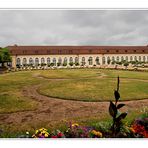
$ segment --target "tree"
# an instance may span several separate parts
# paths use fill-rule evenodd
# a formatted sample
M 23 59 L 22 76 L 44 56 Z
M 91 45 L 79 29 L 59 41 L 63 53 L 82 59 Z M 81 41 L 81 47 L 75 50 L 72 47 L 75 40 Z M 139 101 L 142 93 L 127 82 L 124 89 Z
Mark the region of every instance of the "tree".
M 0 51 L 0 62 L 2 65 L 2 67 L 4 67 L 4 63 L 11 62 L 12 60 L 10 53 L 8 49 L 9 48 L 1 48 Z

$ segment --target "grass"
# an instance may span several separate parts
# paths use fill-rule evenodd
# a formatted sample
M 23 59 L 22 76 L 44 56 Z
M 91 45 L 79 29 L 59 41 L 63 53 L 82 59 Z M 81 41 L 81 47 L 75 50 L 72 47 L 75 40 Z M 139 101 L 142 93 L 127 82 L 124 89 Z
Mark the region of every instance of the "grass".
M 70 100 L 94 101 L 107 101 L 112 100 L 114 96 L 113 91 L 116 87 L 116 78 L 119 74 L 121 81 L 121 88 L 120 86 L 121 98 L 123 100 L 130 100 L 143 99 L 148 98 L 148 90 L 147 92 L 148 84 L 148 73 L 144 72 L 123 71 L 111 70 L 86 69 L 83 69 L 79 70 L 58 70 L 56 71 L 54 70 L 48 74 L 46 71 L 40 74 L 41 76 L 52 79 L 59 78 L 63 78 L 62 76 L 65 71 L 65 76 L 63 77 L 68 79 L 67 80 L 57 81 L 50 81 L 39 89 L 38 91 L 40 94 L 52 97 Z M 60 75 L 57 78 L 56 75 Z M 53 76 L 52 78 L 52 74 L 53 72 Z
M 148 72 L 142 72 L 126 71 L 116 70 L 94 69 L 60 69 L 58 70 L 46 70 L 24 71 L 11 73 L 0 75 L 0 114 L 7 113 L 32 110 L 36 109 L 38 106 L 38 102 L 30 97 L 25 97 L 22 92 L 23 88 L 27 88 L 40 84 L 39 93 L 45 95 L 54 97 L 62 99 L 76 100 L 89 101 L 108 101 L 114 98 L 113 90 L 116 88 L 116 78 L 119 74 L 120 78 L 121 84 L 120 88 L 121 100 L 131 100 L 148 98 L 148 90 L 147 92 L 148 84 Z M 57 125 L 53 123 L 50 124 L 42 121 L 35 123 L 30 122 L 26 124 L 22 124 L 19 130 L 17 126 L 5 124 L 0 124 L 0 129 L 4 129 L 5 133 L 4 137 L 16 137 L 17 134 L 24 133 L 22 129 L 34 130 L 41 127 L 50 128 L 57 128 L 60 124 L 61 128 L 65 128 L 65 124 L 57 121 Z M 98 123 L 100 121 L 105 122 L 110 120 L 108 113 L 106 110 L 103 117 L 98 118 L 93 116 L 86 119 L 83 117 L 79 119 L 73 119 L 73 122 L 77 122 L 83 125 L 94 126 L 99 126 Z M 142 113 L 137 111 L 133 110 L 128 114 L 126 121 L 131 122 L 132 119 L 141 114 Z M 38 76 L 44 77 L 40 79 Z M 140 110 L 140 108 L 137 109 Z
M 15 72 L 17 73 L 12 73 L 0 75 L 0 113 L 5 113 L 21 111 L 30 110 L 36 109 L 38 103 L 30 98 L 25 97 L 22 93 L 22 89 L 25 87 L 34 85 L 39 83 L 41 81 L 37 79 L 32 77 L 32 72 Z
M 148 72 L 138 72 L 128 71 L 114 70 L 92 69 L 61 69 L 57 70 L 46 70 L 26 71 L 11 73 L 0 75 L 0 113 L 9 112 L 14 112 L 18 111 L 31 110 L 35 109 L 38 103 L 30 98 L 26 98 L 22 93 L 22 89 L 25 87 L 31 87 L 32 85 L 41 84 L 42 86 L 38 91 L 42 94 L 48 96 L 64 99 L 74 100 L 91 101 L 107 101 L 113 99 L 113 91 L 116 87 L 116 78 L 119 74 L 121 81 L 121 85 L 120 89 L 121 95 L 121 100 L 131 100 L 148 98 L 148 90 L 147 92 L 148 84 Z M 34 76 L 37 75 L 44 77 L 49 78 L 49 80 L 38 78 Z M 56 80 L 54 79 L 64 79 L 62 80 Z

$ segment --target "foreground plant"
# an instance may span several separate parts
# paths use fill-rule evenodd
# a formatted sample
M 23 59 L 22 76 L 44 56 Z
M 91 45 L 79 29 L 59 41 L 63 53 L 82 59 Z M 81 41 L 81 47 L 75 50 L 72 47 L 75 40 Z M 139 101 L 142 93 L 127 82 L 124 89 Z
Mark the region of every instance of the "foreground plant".
M 117 81 L 117 88 L 114 92 L 115 100 L 115 102 L 110 101 L 109 110 L 109 112 L 112 118 L 113 124 L 112 122 L 111 131 L 111 137 L 119 137 L 121 134 L 121 129 L 123 125 L 122 120 L 123 119 L 127 116 L 127 113 L 126 112 L 120 113 L 119 109 L 120 109 L 124 106 L 126 105 L 122 103 L 119 104 L 118 102 L 120 98 L 119 87 L 119 85 L 120 81 L 118 76 Z

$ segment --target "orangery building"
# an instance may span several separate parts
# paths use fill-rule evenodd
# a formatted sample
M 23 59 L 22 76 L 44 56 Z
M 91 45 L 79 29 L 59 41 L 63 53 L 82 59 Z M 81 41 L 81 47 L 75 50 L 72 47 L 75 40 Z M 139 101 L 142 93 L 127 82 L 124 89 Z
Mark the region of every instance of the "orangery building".
M 12 57 L 12 67 L 21 66 L 31 65 L 36 66 L 43 65 L 50 66 L 48 65 L 57 66 L 70 66 L 68 65 L 90 66 L 107 65 L 112 64 L 115 60 L 116 62 L 125 61 L 129 62 L 131 61 L 135 61 L 148 62 L 148 46 L 21 46 L 15 45 L 13 46 L 9 46 L 7 47 L 9 50 Z

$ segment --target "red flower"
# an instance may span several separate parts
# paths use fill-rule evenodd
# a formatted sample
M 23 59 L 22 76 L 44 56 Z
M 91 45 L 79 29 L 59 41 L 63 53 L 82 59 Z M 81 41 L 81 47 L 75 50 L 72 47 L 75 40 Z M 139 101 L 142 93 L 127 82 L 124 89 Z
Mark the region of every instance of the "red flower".
M 51 138 L 59 138 L 56 136 L 51 136 Z
M 64 135 L 60 132 L 59 134 L 58 132 L 58 138 L 64 137 L 62 136 Z

